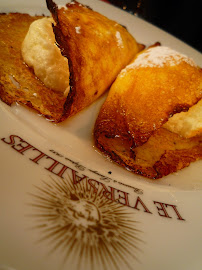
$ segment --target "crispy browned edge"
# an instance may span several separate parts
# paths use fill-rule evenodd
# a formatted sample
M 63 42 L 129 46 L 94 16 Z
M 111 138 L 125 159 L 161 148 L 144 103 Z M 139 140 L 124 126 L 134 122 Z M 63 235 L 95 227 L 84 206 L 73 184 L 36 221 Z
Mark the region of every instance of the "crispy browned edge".
M 59 23 L 58 16 L 58 7 L 56 3 L 54 1 L 50 0 L 46 0 L 47 7 L 51 13 L 55 22 L 56 22 L 56 25 L 52 25 L 55 36 L 57 43 L 57 44 L 61 51 L 61 54 L 66 57 L 67 57 L 69 65 L 69 69 L 70 79 L 69 77 L 70 85 L 70 90 L 64 104 L 64 110 L 60 120 L 61 121 L 65 120 L 70 114 L 71 112 L 71 107 L 73 103 L 75 94 L 76 93 L 75 86 L 75 82 L 73 78 L 73 70 L 72 66 L 71 56 L 69 53 L 68 45 L 60 28 L 59 26 L 58 28 Z

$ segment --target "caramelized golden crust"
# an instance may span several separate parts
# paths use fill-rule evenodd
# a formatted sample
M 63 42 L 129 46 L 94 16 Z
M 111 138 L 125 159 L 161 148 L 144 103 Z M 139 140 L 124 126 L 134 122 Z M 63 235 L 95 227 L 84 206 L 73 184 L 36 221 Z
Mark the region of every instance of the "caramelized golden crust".
M 128 32 L 124 27 L 87 7 L 82 5 L 77 2 L 73 2 L 66 5 L 66 8 L 57 8 L 53 1 L 47 0 L 47 5 L 51 12 L 56 24 L 53 28 L 55 33 L 57 43 L 59 44 L 62 54 L 68 58 L 70 69 L 70 80 L 71 90 L 66 102 L 65 105 L 66 110 L 63 116 L 65 118 L 70 115 L 74 114 L 90 104 L 108 89 L 122 68 L 128 64 L 140 49 L 143 49 Z
M 21 56 L 21 45 L 28 30 L 30 24 L 35 20 L 41 18 L 37 16 L 33 17 L 26 14 L 20 14 L 16 13 L 14 14 L 0 14 L 0 52 L 1 56 L 0 61 L 0 98 L 5 102 L 10 105 L 15 102 L 19 102 L 25 104 L 30 107 L 33 108 L 50 119 L 54 119 L 54 121 L 59 121 L 63 112 L 63 108 L 65 100 L 63 94 L 58 93 L 44 86 L 42 82 L 37 79 L 33 73 L 25 64 Z
M 162 67 L 145 67 L 127 68 L 121 72 L 112 86 L 106 101 L 103 105 L 97 119 L 94 130 L 95 143 L 99 149 L 111 157 L 114 161 L 131 170 L 146 177 L 156 179 L 188 166 L 191 162 L 202 158 L 202 137 L 184 139 L 178 135 L 170 132 L 162 127 L 165 122 L 174 114 L 181 111 L 185 111 L 199 100 L 202 95 L 202 70 L 185 62 L 180 63 L 172 66 L 166 65 Z

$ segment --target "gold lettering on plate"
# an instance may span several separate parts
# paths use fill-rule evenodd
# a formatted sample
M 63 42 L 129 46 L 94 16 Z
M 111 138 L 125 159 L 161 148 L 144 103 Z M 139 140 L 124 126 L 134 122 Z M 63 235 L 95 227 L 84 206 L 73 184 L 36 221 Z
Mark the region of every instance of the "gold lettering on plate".
M 105 196 L 104 191 L 96 192 L 86 177 L 75 185 L 74 180 L 69 177 L 61 178 L 60 179 L 52 177 L 42 182 L 42 186 L 36 187 L 30 198 L 32 200 L 29 204 L 32 208 L 32 212 L 31 216 L 34 226 L 39 232 L 39 244 L 45 241 L 48 246 L 50 253 L 57 251 L 64 256 L 62 260 L 64 265 L 75 266 L 75 269 L 112 269 L 134 269 L 134 261 L 138 261 L 139 246 L 142 241 L 139 237 L 141 233 L 137 227 L 138 223 L 134 218 L 134 211 L 130 211 L 130 208 L 111 200 Z

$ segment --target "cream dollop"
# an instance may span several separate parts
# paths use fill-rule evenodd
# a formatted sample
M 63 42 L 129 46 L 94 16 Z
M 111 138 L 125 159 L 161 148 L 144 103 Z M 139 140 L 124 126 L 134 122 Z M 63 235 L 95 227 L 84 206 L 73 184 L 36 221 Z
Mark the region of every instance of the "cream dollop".
M 52 27 L 53 19 L 47 17 L 34 21 L 30 26 L 26 36 L 22 44 L 21 50 L 23 59 L 27 65 L 33 69 L 36 76 L 49 88 L 59 91 L 63 92 L 66 97 L 69 92 L 69 72 L 68 59 L 62 55 L 59 48 L 57 47 Z
M 186 112 L 184 112 L 178 113 L 172 116 L 164 125 L 165 128 L 186 138 L 190 138 L 196 136 L 201 136 L 202 134 L 202 101 L 201 99 L 198 103 L 193 106 Z

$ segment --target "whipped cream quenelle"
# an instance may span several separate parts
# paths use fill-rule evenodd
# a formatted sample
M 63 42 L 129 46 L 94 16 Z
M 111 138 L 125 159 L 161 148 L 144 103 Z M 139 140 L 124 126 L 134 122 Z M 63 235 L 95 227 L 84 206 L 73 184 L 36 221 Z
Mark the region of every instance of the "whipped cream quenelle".
M 23 59 L 27 65 L 33 69 L 35 74 L 47 87 L 57 91 L 62 91 L 66 97 L 69 92 L 69 72 L 68 59 L 63 56 L 62 55 L 59 48 L 57 47 L 52 27 L 53 18 L 43 18 L 35 21 L 31 24 L 27 34 L 22 44 L 21 50 Z
M 174 115 L 164 124 L 164 128 L 165 128 L 182 136 L 182 137 L 189 138 L 196 136 L 201 136 L 202 132 L 202 100 L 200 100 L 197 104 L 193 106 L 186 112 L 184 112 L 178 113 Z

